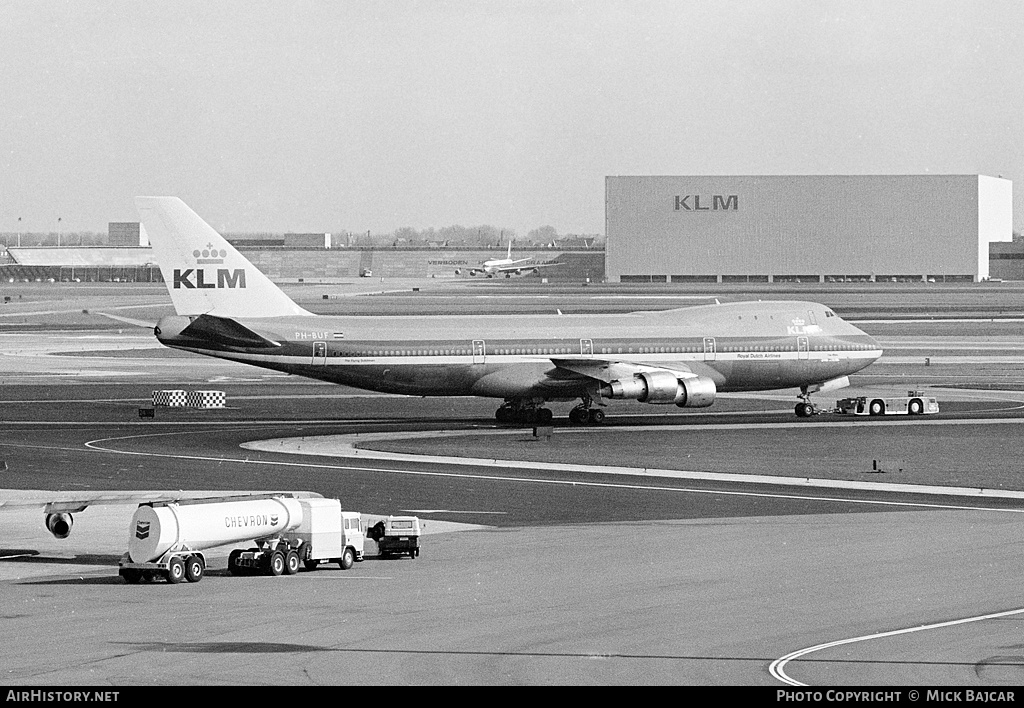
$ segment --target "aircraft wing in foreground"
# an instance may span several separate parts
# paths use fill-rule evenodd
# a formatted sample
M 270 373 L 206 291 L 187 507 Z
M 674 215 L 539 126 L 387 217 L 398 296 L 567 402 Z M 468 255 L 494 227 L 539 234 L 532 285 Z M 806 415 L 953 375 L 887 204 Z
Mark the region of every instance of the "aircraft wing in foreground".
M 0 495 L 0 512 L 22 509 L 41 508 L 45 516 L 44 521 L 47 529 L 55 538 L 64 539 L 70 535 L 73 524 L 73 513 L 81 512 L 91 506 L 166 503 L 188 503 L 213 502 L 279 496 L 288 496 L 297 498 L 320 497 L 317 493 L 302 491 L 276 492 L 262 491 L 186 491 L 180 490 L 126 491 L 104 490 L 70 492 L 39 490 L 1 490 Z

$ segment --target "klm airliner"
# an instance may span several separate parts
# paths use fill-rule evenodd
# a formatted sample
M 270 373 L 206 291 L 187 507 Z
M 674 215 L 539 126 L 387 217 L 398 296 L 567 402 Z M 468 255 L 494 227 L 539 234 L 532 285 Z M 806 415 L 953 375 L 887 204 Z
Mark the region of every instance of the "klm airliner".
M 558 266 L 562 263 L 533 263 L 533 257 L 518 259 L 512 259 L 512 242 L 510 239 L 506 257 L 502 259 L 493 259 L 485 261 L 477 268 L 472 268 L 468 271 L 470 276 L 474 276 L 478 273 L 484 273 L 489 279 L 504 273 L 509 278 L 512 274 L 519 275 L 525 272 L 539 273 L 539 268 Z M 462 270 L 456 269 L 456 275 L 460 274 Z
M 817 412 L 811 394 L 848 385 L 848 376 L 874 362 L 883 353 L 875 340 L 822 305 L 811 302 L 787 301 L 703 305 L 665 311 L 598 315 L 403 316 L 371 317 L 315 315 L 300 307 L 177 197 L 137 197 L 136 203 L 177 314 L 162 318 L 154 330 L 159 341 L 168 347 L 373 391 L 420 396 L 481 396 L 504 400 L 495 414 L 500 422 L 547 423 L 553 418 L 547 403 L 581 400 L 568 414 L 572 424 L 601 424 L 609 401 L 623 399 L 688 408 L 710 407 L 718 393 L 799 388 L 795 413 L 803 418 Z

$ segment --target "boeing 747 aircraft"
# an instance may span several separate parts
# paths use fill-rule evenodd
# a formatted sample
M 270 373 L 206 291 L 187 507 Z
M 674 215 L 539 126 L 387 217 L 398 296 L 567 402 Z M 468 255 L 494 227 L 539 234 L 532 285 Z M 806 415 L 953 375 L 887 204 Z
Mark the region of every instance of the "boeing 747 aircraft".
M 501 422 L 546 423 L 553 418 L 547 402 L 581 400 L 568 414 L 572 424 L 601 423 L 609 400 L 623 399 L 693 408 L 711 406 L 718 393 L 799 388 L 797 416 L 813 415 L 812 393 L 848 385 L 848 376 L 875 361 L 882 353 L 877 342 L 823 305 L 811 302 L 747 302 L 696 306 L 665 311 L 599 315 L 403 316 L 385 317 L 317 316 L 297 305 L 183 202 L 175 197 L 137 197 L 136 202 L 177 314 L 161 318 L 154 331 L 160 342 L 169 347 L 368 390 L 420 396 L 481 396 L 504 400 L 495 414 Z

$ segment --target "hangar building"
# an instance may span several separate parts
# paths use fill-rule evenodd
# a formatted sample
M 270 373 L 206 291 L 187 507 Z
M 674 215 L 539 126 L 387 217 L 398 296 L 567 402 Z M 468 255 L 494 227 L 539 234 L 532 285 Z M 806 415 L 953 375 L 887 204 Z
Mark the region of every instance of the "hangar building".
M 1012 181 L 983 175 L 891 175 L 813 176 L 610 176 L 606 178 L 606 272 L 610 282 L 738 282 L 899 280 L 976 281 L 989 277 L 989 242 L 1012 241 Z

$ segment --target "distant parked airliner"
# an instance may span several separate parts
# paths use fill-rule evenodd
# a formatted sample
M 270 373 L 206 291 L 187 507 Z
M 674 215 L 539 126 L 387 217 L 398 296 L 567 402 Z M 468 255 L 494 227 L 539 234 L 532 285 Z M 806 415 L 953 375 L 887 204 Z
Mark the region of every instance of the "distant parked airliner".
M 525 271 L 537 273 L 540 268 L 558 266 L 562 263 L 533 263 L 533 258 L 512 259 L 512 240 L 509 241 L 506 258 L 485 260 L 479 267 L 470 268 L 468 272 L 471 277 L 483 272 L 489 278 L 505 273 L 508 278 L 511 274 L 519 275 Z M 461 274 L 461 269 L 456 269 L 456 275 Z
M 883 354 L 877 342 L 823 305 L 811 302 L 747 302 L 698 306 L 664 311 L 598 315 L 399 316 L 387 317 L 318 316 L 295 303 L 177 197 L 139 197 L 135 199 L 177 314 L 161 318 L 154 331 L 165 346 L 363 389 L 416 396 L 478 396 L 504 399 L 495 416 L 501 422 L 546 423 L 553 417 L 547 402 L 581 400 L 568 414 L 573 424 L 601 423 L 609 400 L 624 399 L 683 407 L 710 407 L 717 393 L 798 388 L 797 416 L 813 415 L 812 393 L 848 385 L 848 375 L 866 367 Z

